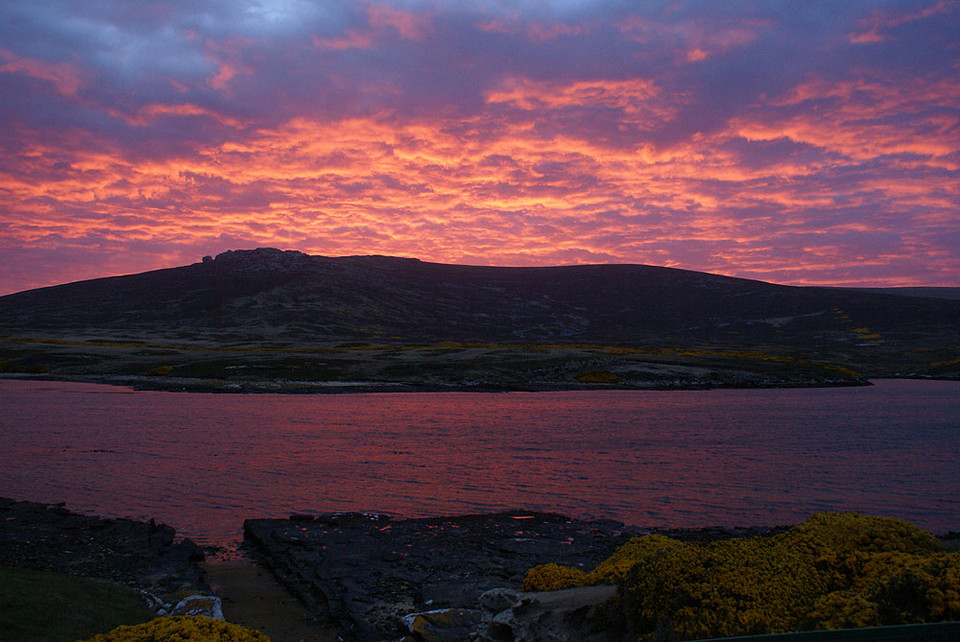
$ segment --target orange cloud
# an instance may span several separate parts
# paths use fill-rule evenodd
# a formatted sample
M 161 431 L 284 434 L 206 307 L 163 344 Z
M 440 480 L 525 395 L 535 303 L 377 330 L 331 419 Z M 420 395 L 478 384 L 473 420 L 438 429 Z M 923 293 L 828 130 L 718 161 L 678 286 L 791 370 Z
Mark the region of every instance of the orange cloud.
M 797 86 L 781 98 L 771 101 L 774 106 L 795 107 L 817 105 L 816 109 L 799 109 L 780 120 L 758 121 L 735 120 L 733 126 L 739 134 L 750 140 L 772 140 L 783 137 L 836 151 L 850 158 L 865 159 L 882 155 L 911 154 L 934 157 L 936 163 L 956 170 L 956 161 L 947 158 L 957 150 L 956 130 L 960 122 L 960 116 L 939 109 L 931 110 L 930 105 L 945 104 L 960 105 L 960 80 L 952 78 L 932 82 L 918 78 L 873 80 L 866 78 L 838 81 L 813 78 Z
M 629 110 L 636 110 L 640 102 L 654 97 L 659 93 L 652 81 L 641 79 L 632 79 L 623 81 L 598 80 L 569 83 L 541 81 L 535 81 L 521 77 L 511 77 L 502 82 L 500 88 L 486 93 L 487 103 L 508 103 L 523 109 L 529 110 L 545 108 L 556 109 L 567 107 L 580 107 L 599 106 L 623 108 Z
M 0 173 L 0 254 L 17 247 L 55 254 L 61 248 L 98 248 L 184 262 L 229 248 L 275 245 L 323 254 L 393 253 L 437 261 L 527 265 L 578 262 L 644 262 L 792 282 L 846 282 L 860 265 L 887 265 L 887 279 L 901 266 L 927 262 L 910 278 L 955 281 L 960 266 L 955 249 L 960 163 L 960 79 L 935 67 L 916 74 L 913 66 L 869 65 L 871 48 L 856 47 L 857 64 L 839 62 L 823 50 L 810 68 L 778 65 L 808 45 L 805 33 L 787 33 L 794 25 L 756 17 L 704 16 L 679 8 L 609 21 L 595 14 L 578 21 L 526 11 L 452 15 L 433 3 L 426 12 L 373 3 L 331 12 L 330 23 L 270 23 L 283 37 L 243 21 L 228 38 L 199 31 L 187 35 L 191 55 L 158 60 L 159 42 L 126 39 L 149 83 L 121 65 L 42 63 L 10 50 L 0 51 L 0 81 L 11 87 L 51 85 L 38 96 L 7 96 Z M 904 36 L 896 27 L 954 6 L 943 3 L 899 16 L 875 15 L 861 23 L 863 11 L 848 9 L 829 41 L 842 50 L 853 27 L 885 37 Z M 510 55 L 489 46 L 507 42 Z M 436 49 L 452 59 L 436 62 Z
M 546 140 L 524 124 L 473 122 L 472 127 L 489 133 L 470 142 L 433 122 L 392 122 L 375 118 L 354 118 L 331 122 L 298 117 L 274 129 L 261 128 L 253 136 L 202 149 L 198 154 L 157 160 L 126 159 L 121 151 L 87 152 L 82 140 L 63 140 L 66 148 L 37 144 L 26 157 L 28 173 L 18 181 L 8 179 L 2 184 L 5 204 L 23 213 L 8 234 L 30 244 L 51 236 L 81 238 L 98 234 L 107 220 L 116 235 L 158 239 L 224 235 L 269 245 L 278 241 L 318 253 L 367 252 L 411 255 L 452 262 L 483 255 L 483 262 L 553 262 L 562 256 L 619 258 L 626 249 L 650 262 L 664 263 L 661 247 L 672 239 L 704 243 L 733 243 L 738 249 L 712 250 L 708 265 L 740 265 L 742 269 L 781 268 L 771 241 L 795 227 L 783 213 L 836 208 L 836 188 L 814 186 L 818 167 L 782 161 L 751 170 L 741 165 L 735 155 L 721 153 L 723 142 L 759 125 L 746 125 L 666 152 L 613 148 L 597 141 L 561 135 Z M 950 198 L 931 196 L 929 177 L 886 184 L 880 179 L 861 181 L 859 189 L 935 208 L 949 207 Z M 542 103 L 562 109 L 577 95 L 619 105 L 613 97 L 575 83 L 541 88 Z M 59 180 L 33 180 L 29 174 L 42 175 L 48 158 L 69 157 L 72 172 L 59 172 Z M 838 231 L 867 232 L 877 225 L 853 221 L 818 225 L 819 235 Z M 144 110 L 147 115 L 207 115 L 186 105 Z M 778 212 L 782 220 L 741 212 L 760 209 Z M 621 213 L 629 213 L 639 227 L 627 234 Z M 943 178 L 939 188 L 955 195 L 958 189 Z M 869 206 L 872 197 L 851 200 L 849 206 Z M 507 100 L 523 103 L 522 91 Z M 88 212 L 78 218 L 71 204 Z
M 199 116 L 211 119 L 226 127 L 237 128 L 243 126 L 243 122 L 235 118 L 229 117 L 210 109 L 192 104 L 186 103 L 182 104 L 151 104 L 140 108 L 134 116 L 129 116 L 118 110 L 112 109 L 107 110 L 114 117 L 119 118 L 132 125 L 139 126 L 149 126 L 159 119 L 164 118 L 175 118 Z

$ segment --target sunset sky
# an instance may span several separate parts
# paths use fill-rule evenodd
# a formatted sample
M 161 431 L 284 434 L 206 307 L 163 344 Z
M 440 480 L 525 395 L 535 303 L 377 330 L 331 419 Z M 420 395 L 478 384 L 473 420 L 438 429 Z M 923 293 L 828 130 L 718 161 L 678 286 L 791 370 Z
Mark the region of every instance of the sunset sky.
M 326 255 L 387 254 L 440 262 L 487 265 L 641 263 L 684 268 L 790 284 L 960 286 L 960 1 L 687 1 L 295 0 L 128 1 L 4 0 L 0 8 L 0 294 L 69 281 L 187 264 L 226 250 L 268 246 Z

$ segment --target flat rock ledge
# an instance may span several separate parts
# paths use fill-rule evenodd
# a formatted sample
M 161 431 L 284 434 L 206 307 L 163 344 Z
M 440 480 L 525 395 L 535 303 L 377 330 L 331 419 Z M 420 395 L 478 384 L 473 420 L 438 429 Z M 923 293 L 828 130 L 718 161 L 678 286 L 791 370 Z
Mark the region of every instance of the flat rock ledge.
M 121 583 L 141 590 L 150 606 L 160 614 L 176 613 L 180 614 L 199 613 L 214 615 L 219 612 L 219 601 L 210 594 L 199 564 L 204 558 L 202 550 L 188 539 L 176 540 L 174 529 L 163 524 L 125 519 L 111 519 L 76 514 L 66 509 L 63 504 L 45 504 L 0 498 L 0 565 L 98 578 Z
M 549 592 L 521 592 L 511 589 L 493 589 L 482 594 L 475 609 L 448 608 L 407 615 L 402 619 L 409 632 L 400 642 L 458 642 L 464 640 L 473 640 L 477 642 L 514 642 L 520 640 L 534 642 L 618 642 L 625 637 L 624 632 L 612 629 L 599 631 L 595 624 L 598 608 L 617 594 L 616 586 L 601 585 L 574 588 Z
M 244 526 L 246 543 L 254 549 L 262 562 L 314 612 L 330 617 L 340 625 L 344 640 L 396 640 L 412 633 L 403 617 L 413 614 L 458 609 L 475 613 L 446 612 L 445 621 L 480 622 L 479 599 L 483 593 L 505 587 L 519 589 L 525 572 L 537 564 L 552 562 L 589 569 L 598 564 L 635 533 L 614 521 L 575 521 L 553 513 L 509 512 L 499 514 L 395 520 L 385 516 L 353 513 L 247 520 Z M 413 639 L 429 639 L 420 632 Z
M 611 595 L 612 587 L 569 592 L 563 609 L 552 602 L 557 594 L 520 594 L 524 572 L 536 565 L 551 562 L 590 570 L 632 536 L 655 531 L 634 529 L 612 520 L 581 521 L 550 513 L 513 511 L 494 514 L 396 520 L 383 515 L 352 513 L 292 516 L 288 519 L 255 519 L 244 522 L 245 542 L 254 555 L 314 613 L 340 624 L 343 640 L 399 640 L 511 639 L 507 631 L 513 630 L 514 639 L 538 639 L 521 632 L 533 617 L 544 630 L 557 629 L 561 620 L 576 624 L 574 639 L 587 639 L 581 624 L 601 591 Z M 769 533 L 772 529 L 725 529 L 656 530 L 686 540 L 710 540 Z M 558 634 L 543 639 L 567 639 Z

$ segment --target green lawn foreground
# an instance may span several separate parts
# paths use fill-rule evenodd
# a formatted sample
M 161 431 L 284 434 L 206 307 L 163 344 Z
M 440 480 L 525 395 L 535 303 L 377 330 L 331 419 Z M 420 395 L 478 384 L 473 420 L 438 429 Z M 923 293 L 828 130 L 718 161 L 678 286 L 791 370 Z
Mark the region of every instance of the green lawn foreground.
M 155 616 L 147 607 L 141 595 L 134 589 L 100 580 L 35 570 L 0 567 L 0 640 L 11 642 L 22 640 L 55 642 L 76 640 L 107 632 L 122 624 L 137 624 L 151 620 Z

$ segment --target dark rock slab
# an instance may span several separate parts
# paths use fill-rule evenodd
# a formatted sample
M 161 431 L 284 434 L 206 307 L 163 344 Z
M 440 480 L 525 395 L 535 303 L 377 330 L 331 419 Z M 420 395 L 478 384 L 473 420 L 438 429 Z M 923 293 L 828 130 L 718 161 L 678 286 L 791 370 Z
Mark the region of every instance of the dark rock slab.
M 417 642 L 457 642 L 472 639 L 482 622 L 482 612 L 477 609 L 471 609 L 449 608 L 408 615 L 404 619 L 404 623 L 412 635 L 403 637 L 401 642 L 406 642 L 411 639 Z
M 499 596 L 494 591 L 481 596 L 481 606 L 485 608 L 481 616 L 481 625 L 473 632 L 477 642 L 512 642 L 518 640 L 533 642 L 617 642 L 627 638 L 624 632 L 608 628 L 599 631 L 595 621 L 598 608 L 617 594 L 616 586 L 601 585 L 546 592 L 531 592 L 518 594 L 508 607 L 502 609 L 497 605 L 490 605 Z
M 112 580 L 142 589 L 164 598 L 187 592 L 209 592 L 199 566 L 204 557 L 201 549 L 189 540 L 176 541 L 174 528 L 153 521 L 143 522 L 126 519 L 110 519 L 76 514 L 66 509 L 63 504 L 44 504 L 0 498 L 0 565 L 50 571 Z
M 407 631 L 401 618 L 410 613 L 444 609 L 476 609 L 480 595 L 497 587 L 520 588 L 523 574 L 534 565 L 550 562 L 591 569 L 636 532 L 615 521 L 578 521 L 550 513 L 511 512 L 498 514 L 397 520 L 382 516 L 352 513 L 245 521 L 245 540 L 256 548 L 265 564 L 312 610 L 330 615 L 341 624 L 343 640 L 369 640 L 400 639 Z

